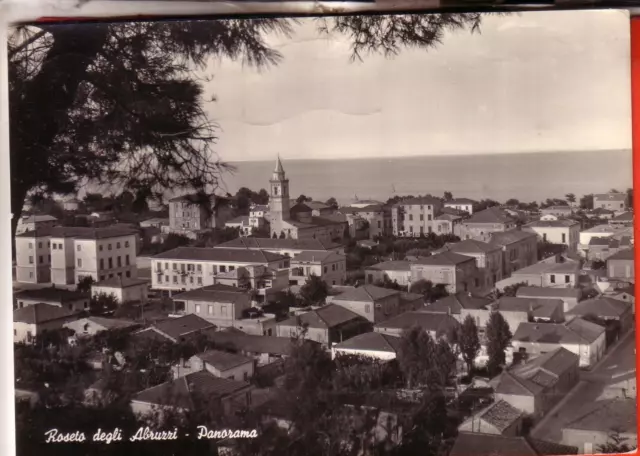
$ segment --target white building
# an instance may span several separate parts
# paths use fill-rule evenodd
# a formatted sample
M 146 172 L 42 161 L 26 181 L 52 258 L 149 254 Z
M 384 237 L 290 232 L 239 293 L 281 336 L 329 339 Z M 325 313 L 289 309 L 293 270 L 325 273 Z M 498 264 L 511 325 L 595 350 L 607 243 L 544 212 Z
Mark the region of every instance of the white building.
M 464 211 L 470 214 L 473 214 L 473 207 L 476 203 L 476 201 L 466 198 L 457 198 L 445 202 L 443 207 L 446 207 L 459 210 Z
M 580 235 L 580 222 L 569 219 L 562 219 L 552 215 L 546 215 L 541 218 L 541 220 L 532 222 L 524 226 L 523 230 L 536 233 L 541 240 L 554 244 L 562 244 L 567 246 L 571 252 L 576 252 Z
M 92 297 L 102 294 L 114 296 L 120 304 L 133 302 L 138 303 L 146 303 L 148 299 L 149 280 L 123 277 L 119 276 L 104 280 L 92 285 L 91 290 Z
M 33 343 L 35 338 L 47 330 L 53 330 L 62 328 L 65 323 L 76 319 L 77 312 L 64 308 L 42 303 L 38 303 L 15 310 L 13 314 L 14 339 L 14 343 Z
M 343 285 L 346 279 L 346 256 L 331 251 L 327 252 L 303 252 L 297 255 L 291 261 L 290 285 L 303 285 L 311 275 L 319 276 L 328 286 L 337 285 Z
M 18 222 L 16 230 L 16 234 L 19 234 L 31 231 L 47 228 L 51 228 L 57 225 L 58 221 L 55 217 L 48 215 L 33 215 L 21 217 Z

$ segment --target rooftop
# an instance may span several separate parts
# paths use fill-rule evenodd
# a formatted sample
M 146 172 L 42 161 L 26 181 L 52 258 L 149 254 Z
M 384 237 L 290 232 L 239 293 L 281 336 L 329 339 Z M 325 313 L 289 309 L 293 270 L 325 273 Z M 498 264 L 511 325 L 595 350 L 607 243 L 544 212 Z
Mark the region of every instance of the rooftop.
M 65 308 L 42 303 L 37 303 L 35 304 L 26 306 L 22 308 L 18 309 L 13 312 L 13 321 L 16 322 L 31 324 L 39 324 L 51 321 L 67 318 L 73 316 L 74 312 Z
M 241 365 L 253 362 L 253 360 L 244 356 L 238 354 L 217 350 L 207 350 L 207 351 L 194 355 L 196 357 L 200 359 L 204 362 L 212 366 L 220 371 L 225 371 Z
M 500 247 L 483 242 L 478 240 L 472 239 L 468 239 L 460 242 L 448 244 L 444 247 L 448 250 L 452 252 L 464 254 L 467 253 L 486 253 L 495 251 L 500 249 Z
M 501 311 L 524 312 L 532 312 L 533 317 L 544 318 L 549 318 L 553 316 L 555 312 L 562 309 L 564 304 L 561 299 L 535 298 L 515 297 L 509 297 L 505 296 L 500 298 L 492 307 L 496 310 Z
M 58 220 L 57 218 L 50 215 L 31 215 L 29 216 L 23 217 L 20 219 L 20 223 L 23 224 L 30 223 L 34 223 L 53 222 Z
M 273 355 L 287 356 L 291 354 L 292 346 L 291 340 L 286 337 L 251 335 L 238 331 L 216 331 L 207 336 L 216 344 L 227 346 L 244 353 L 267 353 Z
M 429 205 L 440 204 L 441 202 L 440 198 L 425 196 L 427 197 L 412 198 L 404 199 L 395 204 L 394 206 L 415 205 Z
M 631 310 L 631 304 L 620 300 L 602 296 L 592 299 L 585 300 L 580 302 L 567 313 L 569 315 L 585 316 L 589 314 L 605 318 L 619 318 L 627 313 Z
M 545 298 L 556 298 L 560 299 L 567 298 L 572 298 L 579 299 L 581 295 L 580 289 L 574 288 L 553 288 L 543 287 L 525 286 L 523 287 L 519 287 L 516 293 L 516 297 Z
M 275 250 L 284 249 L 289 249 L 313 251 L 322 251 L 333 250 L 342 246 L 335 243 L 322 241 L 317 239 L 287 239 L 255 238 L 247 237 L 245 238 L 237 238 L 219 245 L 214 248 L 219 249 L 223 248 L 246 249 L 264 249 L 266 250 L 271 249 Z
M 197 301 L 208 302 L 215 302 L 234 303 L 239 300 L 250 296 L 248 290 L 230 286 L 227 287 L 233 289 L 234 290 L 220 289 L 221 286 L 225 287 L 227 286 L 217 284 L 216 285 L 208 286 L 180 293 L 173 296 L 173 300 Z
M 406 271 L 406 272 L 410 271 L 410 266 L 411 262 L 407 261 L 400 260 L 396 261 L 388 261 L 375 264 L 371 266 L 365 268 L 371 270 L 386 271 Z
M 137 326 L 137 323 L 132 322 L 127 320 L 108 318 L 97 316 L 91 316 L 83 319 L 89 322 L 92 322 L 98 325 L 103 327 L 108 330 L 114 329 L 118 329 L 131 328 Z
M 499 208 L 494 206 L 475 213 L 464 223 L 487 223 L 494 224 L 501 223 L 499 224 L 510 223 L 514 221 L 506 212 Z
M 424 258 L 420 258 L 412 264 L 425 265 L 431 265 L 435 266 L 448 265 L 455 265 L 471 261 L 475 262 L 475 258 L 448 251 L 446 251 Z
M 341 293 L 337 295 L 332 299 L 335 301 L 355 301 L 371 303 L 390 296 L 399 294 L 399 291 L 375 286 L 373 285 L 362 285 L 364 286 L 343 288 Z
M 544 343 L 552 343 L 563 344 L 567 343 L 576 344 L 592 343 L 604 333 L 605 329 L 597 324 L 589 322 L 580 318 L 576 318 L 564 324 L 526 322 L 520 323 L 513 336 L 513 339 L 521 342 Z
M 607 224 L 601 224 L 603 225 L 598 225 L 585 230 L 581 231 L 581 233 L 613 233 L 620 229 Z
M 61 303 L 76 301 L 82 299 L 89 299 L 89 294 L 62 288 L 52 287 L 47 288 L 31 289 L 26 289 L 15 293 L 15 298 L 18 299 L 43 302 L 53 302 L 63 304 Z
M 460 292 L 441 299 L 427 306 L 422 312 L 446 313 L 450 312 L 451 314 L 458 315 L 460 314 L 462 309 L 483 309 L 493 302 L 491 299 L 479 297 L 476 297 L 464 292 Z
M 225 222 L 225 225 L 240 224 L 244 226 L 248 226 L 249 224 L 249 216 L 239 216 Z
M 429 332 L 435 332 L 437 336 L 445 334 L 450 330 L 459 326 L 459 324 L 451 315 L 440 313 L 434 313 L 422 311 L 409 311 L 375 325 L 376 330 L 383 331 L 388 329 L 403 330 L 407 330 L 413 327 L 419 327 Z
M 376 332 L 368 332 L 356 336 L 335 345 L 334 348 L 339 349 L 370 351 L 376 351 L 393 353 L 397 353 L 400 345 L 400 337 L 388 335 Z
M 72 238 L 90 240 L 94 240 L 136 235 L 137 231 L 133 229 L 120 227 L 105 227 L 101 228 L 79 227 L 63 227 L 59 226 L 46 229 L 39 229 L 35 231 L 28 231 L 16 236 L 17 237 L 49 236 L 52 238 Z
M 493 426 L 501 432 L 505 430 L 521 418 L 523 417 L 524 413 L 517 409 L 507 402 L 502 400 L 500 400 L 491 404 L 482 410 L 474 417 L 469 418 L 467 421 L 475 419 L 476 417 L 484 420 Z
M 455 204 L 461 205 L 466 204 L 464 205 L 472 204 L 476 204 L 477 202 L 471 199 L 467 198 L 455 198 L 444 202 L 445 205 L 457 205 Z
M 626 201 L 627 197 L 626 193 L 606 193 L 604 194 L 593 194 L 594 200 L 598 200 L 619 201 L 623 202 Z
M 133 396 L 132 400 L 152 404 L 172 406 L 189 410 L 194 407 L 194 401 L 201 400 L 202 396 L 211 399 L 216 399 L 226 397 L 251 387 L 248 383 L 232 380 L 217 377 L 210 373 L 205 371 L 199 371 L 142 391 Z
M 206 320 L 193 314 L 189 314 L 184 316 L 176 318 L 172 318 L 155 324 L 153 327 L 156 331 L 174 340 L 178 340 L 182 337 L 207 329 L 214 329 L 216 326 Z
M 579 264 L 570 262 L 560 263 L 550 263 L 540 262 L 515 271 L 514 270 L 513 275 L 539 274 L 552 273 L 556 273 L 560 274 L 565 273 L 569 274 L 578 272 L 580 268 Z
M 259 250 L 227 249 L 223 248 L 179 247 L 156 255 L 151 258 L 158 259 L 183 260 L 200 261 L 250 263 L 257 263 L 262 264 L 286 259 L 289 257 L 267 251 Z
M 581 224 L 578 221 L 569 219 L 560 219 L 556 220 L 540 220 L 531 222 L 523 226 L 525 227 L 536 228 L 534 227 L 543 228 L 548 227 L 552 228 L 555 227 L 560 228 L 564 228 L 573 226 Z
M 633 213 L 628 211 L 612 218 L 612 221 L 616 221 L 629 222 L 633 221 Z
M 314 251 L 303 251 L 294 256 L 291 261 L 293 263 L 300 262 L 321 263 L 331 261 L 346 261 L 346 256 L 337 253 L 333 251 L 326 251 L 322 252 Z
M 343 213 L 356 213 L 365 212 L 363 213 L 372 212 L 382 212 L 384 208 L 380 205 L 370 205 L 362 207 L 358 206 L 359 207 L 352 206 L 342 207 L 338 210 Z
M 516 229 L 506 231 L 502 232 L 497 232 L 491 233 L 489 243 L 492 244 L 503 246 L 509 245 L 523 240 L 529 238 L 533 238 L 537 239 L 537 234 L 532 232 L 524 231 Z
M 511 372 L 521 378 L 529 380 L 542 386 L 550 386 L 550 384 L 545 383 L 540 375 L 541 371 L 553 377 L 557 380 L 563 373 L 578 366 L 580 356 L 560 346 L 559 348 L 532 359 L 525 363 L 514 367 Z
M 607 258 L 607 261 L 612 260 L 634 260 L 634 252 L 633 248 L 629 249 L 622 250 L 614 254 Z
M 279 323 L 278 325 L 287 326 L 292 326 L 307 325 L 311 328 L 319 328 L 326 329 L 336 327 L 345 323 L 356 320 L 365 320 L 361 316 L 341 306 L 334 304 L 328 304 L 318 309 L 307 312 L 290 318 Z
M 599 400 L 585 405 L 584 412 L 580 417 L 564 426 L 566 428 L 593 431 L 605 431 L 617 429 L 622 433 L 637 433 L 637 408 L 635 398 Z
M 150 284 L 148 279 L 120 277 L 116 276 L 111 278 L 105 279 L 92 285 L 98 287 L 113 288 L 126 288 L 146 284 Z

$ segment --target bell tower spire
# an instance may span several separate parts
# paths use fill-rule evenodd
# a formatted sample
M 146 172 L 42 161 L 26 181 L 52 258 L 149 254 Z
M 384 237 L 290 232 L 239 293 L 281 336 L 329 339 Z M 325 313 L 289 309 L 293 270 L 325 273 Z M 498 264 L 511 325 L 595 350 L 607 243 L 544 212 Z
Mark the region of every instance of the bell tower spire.
M 282 222 L 290 219 L 290 208 L 289 181 L 286 177 L 279 155 L 277 155 L 276 164 L 270 182 L 270 198 L 269 205 L 271 229 L 278 235 L 283 228 Z

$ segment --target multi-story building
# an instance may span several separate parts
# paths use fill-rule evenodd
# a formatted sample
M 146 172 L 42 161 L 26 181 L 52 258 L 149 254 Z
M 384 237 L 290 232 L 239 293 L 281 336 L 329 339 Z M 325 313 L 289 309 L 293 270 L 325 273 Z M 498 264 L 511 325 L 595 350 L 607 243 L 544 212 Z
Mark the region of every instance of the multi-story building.
M 571 252 L 577 252 L 580 233 L 580 222 L 570 219 L 561 219 L 554 216 L 545 216 L 541 220 L 532 222 L 523 226 L 522 230 L 536 233 L 540 240 L 554 244 L 559 244 L 566 245 Z
M 507 231 L 491 233 L 488 243 L 502 247 L 503 253 L 502 259 L 503 263 L 502 269 L 503 277 L 509 277 L 514 271 L 531 265 L 537 262 L 537 235 L 534 233 L 515 229 Z
M 411 263 L 411 279 L 412 283 L 422 280 L 430 281 L 434 284 L 444 284 L 449 293 L 455 293 L 461 291 L 474 291 L 480 288 L 480 282 L 481 276 L 476 265 L 476 259 L 472 257 L 451 252 L 447 251 L 421 259 Z
M 62 285 L 78 283 L 83 277 L 91 276 L 96 282 L 115 277 L 136 277 L 136 231 L 120 228 L 56 227 L 47 230 L 24 233 L 16 236 L 16 274 L 18 282 L 37 283 L 49 282 Z
M 492 233 L 497 232 L 504 232 L 512 229 L 516 227 L 515 220 L 511 217 L 503 210 L 497 207 L 491 207 L 475 213 L 469 218 L 463 221 L 460 233 L 462 239 L 467 239 L 476 238 L 484 240 Z
M 420 198 L 409 199 L 396 203 L 392 208 L 392 228 L 394 236 L 402 236 L 415 237 L 428 234 L 435 231 L 435 218 L 439 214 L 442 207 L 442 200 L 432 197 L 424 197 Z
M 169 200 L 169 232 L 180 233 L 184 234 L 188 236 L 192 236 L 199 231 L 219 227 L 223 227 L 225 222 L 232 217 L 231 199 L 215 195 L 209 197 L 211 203 L 202 202 L 198 195 L 184 195 L 173 198 Z
M 365 280 L 367 284 L 372 284 L 385 281 L 394 282 L 401 286 L 408 286 L 411 281 L 411 262 L 402 260 L 403 261 L 388 261 L 369 266 L 365 269 Z
M 345 287 L 340 294 L 328 298 L 327 302 L 341 306 L 365 318 L 370 322 L 377 323 L 387 320 L 400 314 L 409 311 L 415 311 L 421 309 L 424 304 L 424 298 L 421 294 L 407 293 L 396 290 L 379 287 L 372 285 L 365 285 L 356 287 Z
M 635 270 L 634 251 L 632 247 L 631 249 L 622 250 L 607 258 L 607 273 L 609 278 L 616 279 L 623 279 L 634 283 L 635 277 Z
M 627 193 L 607 193 L 603 194 L 593 194 L 593 205 L 594 209 L 598 208 L 602 208 L 617 212 L 624 211 L 628 206 L 629 201 Z
M 368 224 L 368 231 L 370 239 L 381 235 L 390 234 L 387 230 L 387 225 L 385 225 L 385 212 L 383 206 L 379 205 L 369 205 L 371 206 L 359 207 L 352 206 L 339 208 L 340 213 L 344 214 L 349 222 L 350 226 L 354 223 L 352 220 L 360 219 L 365 220 Z
M 247 269 L 248 283 L 255 282 L 253 288 L 264 290 L 271 287 L 274 272 L 275 278 L 279 277 L 277 271 L 284 270 L 283 277 L 287 277 L 289 273 L 290 261 L 288 257 L 267 251 L 213 248 L 180 247 L 151 257 L 152 275 L 152 289 L 167 290 L 171 292 L 189 290 L 222 282 L 245 283 L 245 272 L 236 277 L 226 277 L 227 273 L 234 272 L 241 268 Z M 288 282 L 285 278 L 285 287 Z M 260 279 L 264 276 L 269 278 Z
M 445 246 L 444 251 L 448 251 L 475 258 L 477 267 L 480 273 L 480 280 L 479 289 L 492 289 L 496 282 L 502 280 L 503 276 L 502 247 L 497 245 L 471 239 L 456 243 Z
M 343 285 L 346 279 L 346 256 L 330 251 L 328 252 L 302 252 L 294 257 L 291 261 L 291 267 L 289 280 L 290 285 L 303 285 L 311 275 L 319 276 L 328 286 L 337 285 Z
M 25 216 L 20 218 L 17 225 L 16 230 L 16 234 L 20 234 L 25 232 L 38 230 L 43 229 L 51 228 L 58 225 L 58 221 L 55 217 L 48 215 L 31 215 L 29 216 Z
M 478 203 L 473 200 L 466 198 L 458 198 L 447 201 L 445 201 L 444 206 L 466 212 L 471 215 L 473 212 L 473 206 Z

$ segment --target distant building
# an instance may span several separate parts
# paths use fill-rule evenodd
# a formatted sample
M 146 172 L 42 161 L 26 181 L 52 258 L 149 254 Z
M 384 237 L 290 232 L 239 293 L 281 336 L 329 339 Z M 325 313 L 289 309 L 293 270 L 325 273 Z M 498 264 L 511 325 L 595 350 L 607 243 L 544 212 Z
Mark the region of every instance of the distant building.
M 494 206 L 473 214 L 471 217 L 462 222 L 461 233 L 461 239 L 468 239 L 475 238 L 482 239 L 486 239 L 486 236 L 495 232 L 504 232 L 512 229 L 516 227 L 515 220 L 503 210 Z
M 41 336 L 43 332 L 62 328 L 65 323 L 77 319 L 78 313 L 67 308 L 42 303 L 38 303 L 14 310 L 13 315 L 13 327 L 14 333 L 13 337 L 14 343 L 24 343 L 29 344 L 34 342 L 36 337 Z
M 343 244 L 329 242 L 319 239 L 284 239 L 262 238 L 237 238 L 218 245 L 213 248 L 220 249 L 261 250 L 286 256 L 291 258 L 303 252 L 328 252 L 330 251 L 343 254 L 345 248 Z
M 74 331 L 76 338 L 87 337 L 93 336 L 102 331 L 117 330 L 132 330 L 139 325 L 135 323 L 127 320 L 122 320 L 110 318 L 106 318 L 97 316 L 92 316 L 83 318 L 66 323 L 63 326 Z
M 423 312 L 448 314 L 455 318 L 459 323 L 463 323 L 467 316 L 471 316 L 480 330 L 485 327 L 489 306 L 494 302 L 492 299 L 471 295 L 470 293 L 460 292 L 448 296 L 426 306 L 422 311 Z
M 614 217 L 615 213 L 614 211 L 599 207 L 587 212 L 586 216 L 591 219 L 610 219 Z
M 466 198 L 457 198 L 447 201 L 445 201 L 444 206 L 450 208 L 460 210 L 466 212 L 471 215 L 473 212 L 473 208 L 477 203 L 476 201 Z
M 474 291 L 480 288 L 480 275 L 477 267 L 475 258 L 446 251 L 441 253 L 412 262 L 411 267 L 411 277 L 412 283 L 421 280 L 431 281 L 434 284 L 444 284 L 449 293 L 455 293 L 459 291 Z
M 396 290 L 379 287 L 372 285 L 364 285 L 356 287 L 345 287 L 339 295 L 328 297 L 327 301 L 341 306 L 348 309 L 374 323 L 378 323 L 389 319 L 409 310 L 418 310 L 423 307 L 424 299 L 422 295 L 401 292 Z
M 374 327 L 374 331 L 384 334 L 395 336 L 401 336 L 406 331 L 414 327 L 418 327 L 427 332 L 433 339 L 445 338 L 449 336 L 460 327 L 460 323 L 450 315 L 446 314 L 421 312 L 412 311 L 406 312 L 395 317 L 379 323 Z
M 613 226 L 622 227 L 633 227 L 634 217 L 632 212 L 627 211 L 620 214 L 610 219 L 609 219 L 608 223 Z
M 632 247 L 631 249 L 622 250 L 607 258 L 607 270 L 609 278 L 618 279 L 625 279 L 633 282 L 635 278 L 635 272 L 634 251 Z
M 544 208 L 540 210 L 541 215 L 544 216 L 551 215 L 559 217 L 567 217 L 572 215 L 574 211 L 573 207 L 566 205 L 559 205 L 557 206 L 551 206 Z
M 404 200 L 397 203 L 392 206 L 392 230 L 394 236 L 416 237 L 428 234 L 435 231 L 435 217 L 440 214 L 440 210 L 442 207 L 442 200 L 432 197 L 424 197 Z
M 608 322 L 613 321 L 619 322 L 621 332 L 626 332 L 632 327 L 634 318 L 633 313 L 633 307 L 631 303 L 625 301 L 603 296 L 600 296 L 595 298 L 582 301 L 579 303 L 567 313 L 567 317 L 574 316 L 584 317 L 589 316 L 594 316 Z
M 227 221 L 224 226 L 227 228 L 233 228 L 238 229 L 241 236 L 248 236 L 252 233 L 253 229 L 250 223 L 250 216 L 239 216 L 234 218 Z
M 346 279 L 346 256 L 332 251 L 326 252 L 301 252 L 291 259 L 291 266 L 289 280 L 289 285 L 304 285 L 309 278 L 314 275 L 320 278 L 329 286 L 336 285 L 343 285 Z
M 150 339 L 168 341 L 176 343 L 180 341 L 194 337 L 200 334 L 208 334 L 216 330 L 216 326 L 212 323 L 194 314 L 190 314 L 176 318 L 171 318 L 154 324 L 135 333 L 134 338 L 139 340 Z
M 355 226 L 358 220 L 366 221 L 369 237 L 374 238 L 381 235 L 392 234 L 392 228 L 390 222 L 391 221 L 390 217 L 385 217 L 385 212 L 387 211 L 391 212 L 389 208 L 381 205 L 369 205 L 371 206 L 357 207 L 352 206 L 348 207 L 342 207 L 337 211 L 346 216 L 350 226 Z
M 454 234 L 452 235 L 460 236 L 461 229 L 463 220 L 464 220 L 462 216 L 443 212 L 435 218 L 436 219 L 434 232 L 439 235 L 448 234 Z
M 182 360 L 176 365 L 172 367 L 172 371 L 174 379 L 178 379 L 196 372 L 207 372 L 219 378 L 223 378 L 233 380 L 240 380 L 246 382 L 253 377 L 255 369 L 255 363 L 253 359 L 237 354 L 213 349 L 194 355 L 187 360 Z
M 544 260 L 529 266 L 518 270 L 512 273 L 511 277 L 496 284 L 497 289 L 502 290 L 506 287 L 518 283 L 524 283 L 529 286 L 538 287 L 554 287 L 573 288 L 577 286 L 580 273 L 580 265 L 576 262 L 565 262 L 561 263 Z
M 163 227 L 165 227 L 169 226 L 169 218 L 161 218 L 155 217 L 153 218 L 147 219 L 141 222 L 140 223 L 140 227 L 145 228 L 152 228 L 163 229 Z
M 63 209 L 66 211 L 73 212 L 78 210 L 80 205 L 80 201 L 78 199 L 74 198 L 70 198 L 70 199 L 64 201 L 63 204 Z
M 625 193 L 607 193 L 603 194 L 593 194 L 593 205 L 594 209 L 600 208 L 607 209 L 613 211 L 621 211 L 625 210 L 628 206 L 628 195 Z
M 197 195 L 183 195 L 169 199 L 169 232 L 186 235 L 193 238 L 200 231 L 223 227 L 225 222 L 231 218 L 232 214 L 232 203 L 230 198 L 214 195 L 208 196 L 209 201 L 202 201 L 201 197 Z
M 577 288 L 548 288 L 550 287 L 520 286 L 516 292 L 516 296 L 522 298 L 533 298 L 558 299 L 563 301 L 563 309 L 565 313 L 567 312 L 577 305 L 581 298 L 581 290 Z
M 469 239 L 463 241 L 446 245 L 443 250 L 475 258 L 477 267 L 480 275 L 480 282 L 477 288 L 491 290 L 497 282 L 503 279 L 502 246 L 488 243 L 473 239 Z
M 468 432 L 484 434 L 501 435 L 514 437 L 520 435 L 523 427 L 523 421 L 525 417 L 525 413 L 503 400 L 497 400 L 465 420 L 458 428 L 458 432 Z
M 403 260 L 401 261 L 388 261 L 375 264 L 366 268 L 365 271 L 365 280 L 367 284 L 373 284 L 377 282 L 381 282 L 386 280 L 390 282 L 395 282 L 402 286 L 408 286 L 411 281 L 411 262 Z
M 44 229 L 51 228 L 58 225 L 58 219 L 52 216 L 48 215 L 28 215 L 20 218 L 17 225 L 16 230 L 16 235 L 21 234 L 27 232 L 32 232 L 38 230 Z
M 149 281 L 144 279 L 122 277 L 118 276 L 97 282 L 91 286 L 91 293 L 94 297 L 102 294 L 114 296 L 118 303 L 122 304 L 127 303 L 146 303 L 148 299 Z
M 49 288 L 27 289 L 15 293 L 14 298 L 18 309 L 39 303 L 50 305 L 73 311 L 80 311 L 89 309 L 90 296 L 86 293 L 82 293 L 62 288 L 50 287 Z
M 580 231 L 580 223 L 574 220 L 568 219 L 558 219 L 554 220 L 541 220 L 532 222 L 523 226 L 522 230 L 533 232 L 537 234 L 540 240 L 554 244 L 559 244 L 566 245 L 571 252 L 576 252 L 578 247 Z
M 534 233 L 514 229 L 502 232 L 495 232 L 490 234 L 488 242 L 493 245 L 500 246 L 503 251 L 502 261 L 503 261 L 502 269 L 503 277 L 509 277 L 513 272 L 536 263 L 538 254 L 537 249 L 537 235 Z

